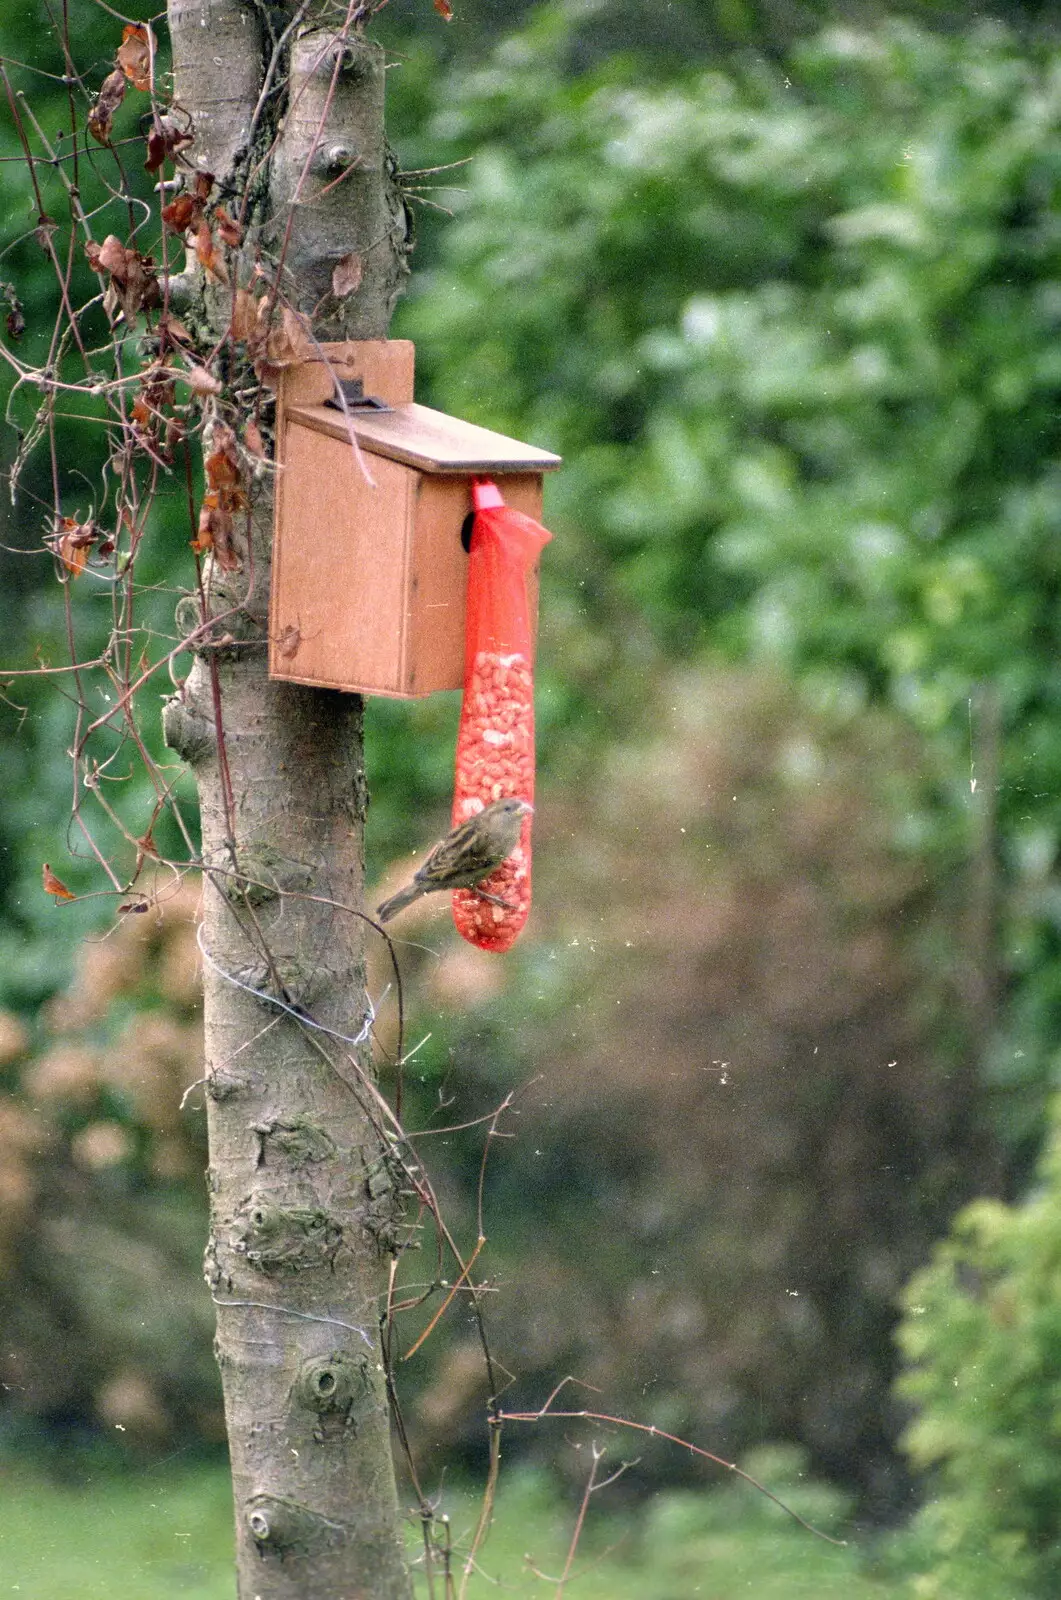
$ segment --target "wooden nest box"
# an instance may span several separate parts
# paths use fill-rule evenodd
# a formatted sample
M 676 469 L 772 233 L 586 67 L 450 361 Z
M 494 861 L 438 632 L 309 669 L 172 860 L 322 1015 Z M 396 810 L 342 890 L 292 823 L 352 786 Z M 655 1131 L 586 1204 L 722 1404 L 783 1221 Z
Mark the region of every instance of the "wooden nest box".
M 278 476 L 270 616 L 269 674 L 275 678 L 364 694 L 416 697 L 463 686 L 467 553 L 462 539 L 472 511 L 471 486 L 475 476 L 493 478 L 508 504 L 540 520 L 543 472 L 561 465 L 559 457 L 413 402 L 414 346 L 409 341 L 367 341 L 323 346 L 324 359 L 289 368 L 283 373 L 278 398 L 277 437 Z

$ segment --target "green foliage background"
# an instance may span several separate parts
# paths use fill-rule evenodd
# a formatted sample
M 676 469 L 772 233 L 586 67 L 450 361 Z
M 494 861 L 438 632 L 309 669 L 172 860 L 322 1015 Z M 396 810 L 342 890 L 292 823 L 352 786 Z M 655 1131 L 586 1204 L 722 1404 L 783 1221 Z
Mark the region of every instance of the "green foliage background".
M 467 158 L 437 261 L 418 276 L 398 328 L 419 340 L 422 374 L 449 408 L 563 451 L 569 464 L 551 489 L 550 512 L 562 532 L 548 567 L 549 600 L 568 622 L 574 648 L 561 650 L 570 715 L 582 715 L 586 697 L 621 718 L 627 672 L 704 651 L 783 664 L 826 699 L 886 700 L 950 752 L 954 784 L 926 825 L 929 845 L 966 828 L 978 738 L 976 703 L 985 685 L 999 702 L 1003 763 L 993 775 L 1008 912 L 1004 956 L 1015 1002 L 987 1066 L 999 1082 L 1044 1085 L 1053 1075 L 1059 978 L 1053 873 L 1061 811 L 1057 582 L 1061 554 L 1057 419 L 1061 374 L 1058 202 L 1061 81 L 1056 58 L 989 24 L 948 39 L 895 23 L 867 32 L 835 29 L 798 46 L 781 66 L 743 59 L 646 87 L 632 58 L 571 78 L 565 70 L 568 33 L 562 9 L 547 7 L 485 65 L 458 72 L 433 123 L 435 159 Z

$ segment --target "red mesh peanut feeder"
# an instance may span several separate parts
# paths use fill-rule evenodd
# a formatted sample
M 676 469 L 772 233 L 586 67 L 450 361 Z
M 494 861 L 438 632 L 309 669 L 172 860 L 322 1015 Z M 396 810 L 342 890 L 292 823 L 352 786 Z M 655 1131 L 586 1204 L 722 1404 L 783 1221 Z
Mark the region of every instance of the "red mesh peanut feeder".
M 458 825 L 497 799 L 513 797 L 534 801 L 533 635 L 526 582 L 551 534 L 530 517 L 506 505 L 494 483 L 480 479 L 472 485 L 475 516 L 469 555 L 464 696 L 457 745 L 453 824 Z M 474 888 L 453 892 L 453 920 L 462 937 L 480 948 L 501 953 L 513 946 L 529 915 L 531 900 L 531 816 L 527 816 L 515 851 L 479 887 L 494 899 L 486 899 Z

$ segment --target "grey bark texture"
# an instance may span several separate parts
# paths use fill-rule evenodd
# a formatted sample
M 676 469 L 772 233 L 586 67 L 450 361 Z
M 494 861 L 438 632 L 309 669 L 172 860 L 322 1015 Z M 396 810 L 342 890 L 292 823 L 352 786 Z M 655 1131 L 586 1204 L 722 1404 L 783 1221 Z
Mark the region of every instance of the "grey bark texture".
M 240 1600 L 409 1600 L 413 1590 L 403 1557 L 379 1333 L 386 1251 L 398 1225 L 400 1170 L 373 1085 L 364 1031 L 367 1012 L 361 921 L 347 909 L 362 907 L 365 787 L 359 698 L 269 681 L 266 656 L 272 501 L 267 474 L 252 495 L 249 549 L 241 571 L 208 573 L 209 610 L 220 618 L 214 637 L 199 640 L 193 670 L 165 714 L 166 739 L 190 761 L 199 785 L 205 870 L 202 914 L 211 1214 L 207 1275 L 217 1307 L 217 1354 L 223 1378 L 235 1501 Z M 382 122 L 383 65 L 378 49 L 352 33 L 337 41 L 311 6 L 294 27 L 292 12 L 223 0 L 169 0 L 176 99 L 194 122 L 193 163 L 214 175 L 230 214 L 249 193 L 247 244 L 239 281 L 248 282 L 253 254 L 276 273 L 291 304 L 319 311 L 313 330 L 318 338 L 383 337 L 406 270 L 404 212 L 389 171 Z M 226 294 L 192 281 L 181 315 L 217 339 L 228 325 Z M 365 256 L 360 289 L 328 301 L 333 263 L 353 251 Z M 318 203 L 317 195 L 337 176 L 327 163 L 356 168 Z M 191 626 L 200 625 L 199 600 L 189 596 Z

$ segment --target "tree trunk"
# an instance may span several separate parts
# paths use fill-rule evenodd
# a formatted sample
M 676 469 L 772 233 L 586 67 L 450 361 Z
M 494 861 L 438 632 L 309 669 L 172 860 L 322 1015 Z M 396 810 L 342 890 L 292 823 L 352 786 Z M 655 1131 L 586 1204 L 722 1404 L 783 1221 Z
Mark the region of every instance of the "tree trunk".
M 211 1211 L 207 1274 L 218 1310 L 217 1354 L 222 1373 L 235 1499 L 240 1600 L 408 1600 L 412 1590 L 402 1553 L 379 1332 L 385 1246 L 393 1240 L 398 1201 L 393 1150 L 378 1112 L 367 1046 L 362 923 L 350 910 L 362 907 L 365 792 L 360 699 L 268 680 L 266 658 L 272 499 L 267 476 L 248 517 L 250 547 L 241 570 L 209 572 L 210 612 L 226 619 L 199 649 L 188 681 L 166 710 L 166 739 L 192 763 L 201 795 L 204 884 L 202 913 Z M 278 44 L 282 13 L 229 0 L 170 0 L 176 100 L 194 123 L 193 163 L 213 174 L 230 215 L 249 197 L 240 283 L 248 283 L 254 250 L 294 305 L 314 311 L 317 338 L 382 337 L 405 272 L 404 211 L 388 171 L 382 121 L 383 64 L 379 50 L 359 37 L 314 29 L 312 12 Z M 216 339 L 227 331 L 232 289 L 187 281 L 183 319 Z M 360 289 L 342 300 L 330 295 L 332 267 L 353 251 L 364 259 Z M 183 603 L 199 624 L 199 598 Z M 350 176 L 314 198 L 351 165 Z

